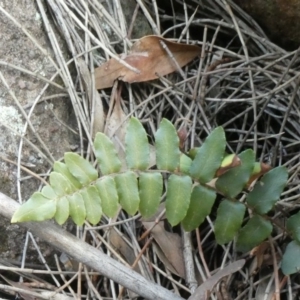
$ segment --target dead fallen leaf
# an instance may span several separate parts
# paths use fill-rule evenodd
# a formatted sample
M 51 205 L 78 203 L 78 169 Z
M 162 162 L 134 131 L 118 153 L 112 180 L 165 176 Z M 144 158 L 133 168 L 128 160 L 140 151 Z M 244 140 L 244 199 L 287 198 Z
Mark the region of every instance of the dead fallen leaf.
M 190 300 L 204 300 L 208 299 L 208 296 L 213 289 L 216 284 L 224 277 L 229 275 L 240 270 L 244 265 L 246 260 L 242 259 L 234 262 L 225 267 L 221 270 L 209 278 L 195 290 L 195 292 L 187 299 Z
M 104 126 L 104 112 L 102 102 L 100 95 L 95 87 L 93 87 L 91 76 L 88 67 L 83 59 L 79 58 L 77 58 L 76 62 L 78 65 L 86 92 L 90 107 L 92 116 L 92 136 L 94 137 L 97 132 L 103 132 Z
M 114 81 L 118 79 L 128 83 L 149 81 L 158 78 L 156 74 L 163 76 L 178 70 L 176 64 L 173 60 L 175 60 L 180 67 L 184 66 L 194 59 L 197 56 L 201 54 L 201 48 L 195 45 L 191 45 L 172 42 L 159 36 L 150 35 L 140 39 L 133 45 L 129 55 L 121 54 L 119 57 L 133 67 L 140 71 L 138 74 L 130 70 L 113 58 L 108 61 L 99 67 L 95 69 L 95 81 L 96 89 L 101 89 L 111 87 L 113 86 Z M 163 45 L 165 45 L 174 57 L 169 56 Z
M 111 244 L 118 253 L 122 255 L 122 256 L 126 261 L 129 265 L 133 265 L 133 262 L 134 264 L 136 258 L 133 250 L 124 240 L 117 232 L 113 227 L 110 232 L 110 242 Z M 134 267 L 134 269 L 135 271 L 139 273 L 140 273 L 140 270 L 138 264 Z
M 254 256 L 254 259 L 253 259 L 249 268 L 249 274 L 252 276 L 254 276 L 261 268 L 264 262 L 264 260 L 265 254 L 269 247 L 270 247 L 269 242 L 265 241 L 251 250 L 251 256 Z
M 121 106 L 121 96 L 120 90 L 117 90 L 117 85 L 115 90 L 115 87 L 112 92 L 110 103 L 111 107 L 110 106 L 109 112 L 106 118 L 106 122 L 104 132 L 113 142 L 119 157 L 122 163 L 122 169 L 126 168 L 125 152 L 124 150 L 125 144 L 125 140 L 126 128 L 128 124 L 128 119 Z
M 142 222 L 147 231 L 147 229 L 153 227 L 151 233 L 154 238 L 160 249 L 156 249 L 156 253 L 160 259 L 169 270 L 173 273 L 181 277 L 181 278 L 185 278 L 185 271 L 183 254 L 182 249 L 182 242 L 180 236 L 177 234 L 166 231 L 164 227 L 164 222 L 162 221 L 157 224 L 153 228 L 154 222 Z
M 263 268 L 259 273 L 259 278 L 257 287 L 255 293 L 255 299 L 258 300 L 272 300 L 275 292 L 275 283 L 271 276 L 274 271 L 272 268 Z
M 111 107 L 110 106 L 109 112 L 106 118 L 106 124 L 104 129 L 104 133 L 111 139 L 114 144 L 120 160 L 122 164 L 122 170 L 126 169 L 125 139 L 126 132 L 129 119 L 127 115 L 124 112 L 121 106 L 121 102 L 122 100 L 121 95 L 121 91 L 114 88 L 112 92 L 110 103 Z M 150 149 L 150 162 L 149 167 L 155 166 L 156 162 L 156 151 L 154 145 L 149 145 Z
M 184 150 L 185 143 L 187 139 L 188 133 L 185 127 L 181 128 L 178 132 L 177 130 L 177 134 L 179 138 L 179 147 L 181 151 L 185 151 Z

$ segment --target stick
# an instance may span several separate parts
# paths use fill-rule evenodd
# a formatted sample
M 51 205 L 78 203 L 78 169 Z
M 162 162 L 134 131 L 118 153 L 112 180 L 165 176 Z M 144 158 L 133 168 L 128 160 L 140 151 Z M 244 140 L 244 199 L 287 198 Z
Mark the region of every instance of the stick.
M 32 222 L 20 223 L 20 225 L 27 228 L 36 236 L 42 239 L 54 247 L 72 257 L 77 261 L 82 263 L 97 271 L 104 276 L 109 278 L 143 297 L 147 299 L 168 300 L 183 300 L 183 298 L 160 286 L 147 280 L 139 274 L 121 264 L 90 245 L 78 239 L 51 221 L 47 221 L 43 222 Z M 13 214 L 19 206 L 17 202 L 0 192 L 0 214 L 6 218 L 11 219 Z

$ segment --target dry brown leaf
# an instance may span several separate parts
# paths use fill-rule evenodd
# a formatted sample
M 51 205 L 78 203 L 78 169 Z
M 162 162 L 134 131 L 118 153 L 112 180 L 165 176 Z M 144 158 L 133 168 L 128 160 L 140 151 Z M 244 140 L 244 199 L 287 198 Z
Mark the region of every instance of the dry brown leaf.
M 188 133 L 185 127 L 181 128 L 178 132 L 177 130 L 177 134 L 179 138 L 179 147 L 182 152 L 184 152 L 185 143 L 187 139 L 188 135 Z
M 110 105 L 113 105 L 112 113 L 107 116 L 104 132 L 113 142 L 119 157 L 122 163 L 122 169 L 126 169 L 125 150 L 124 152 L 125 140 L 126 128 L 128 123 L 128 119 L 121 106 L 121 99 L 120 92 L 113 89 Z
M 124 258 L 127 263 L 131 266 L 135 263 L 136 257 L 133 250 L 124 240 L 117 232 L 113 227 L 110 232 L 110 239 L 109 239 L 111 244 L 118 253 Z M 137 298 L 138 295 L 132 291 L 128 290 L 129 295 L 131 299 L 133 298 Z M 136 264 L 133 269 L 135 271 L 139 273 L 141 273 L 140 269 L 138 264 Z
M 259 273 L 259 278 L 257 287 L 255 293 L 255 299 L 258 300 L 272 300 L 275 292 L 275 283 L 271 276 L 274 271 L 272 268 L 263 268 Z
M 118 253 L 122 255 L 122 256 L 126 261 L 129 265 L 133 265 L 133 262 L 134 264 L 136 258 L 133 250 L 123 239 L 116 231 L 113 227 L 110 232 L 110 242 L 111 244 Z M 138 264 L 134 267 L 134 269 L 135 271 L 140 273 L 140 270 Z
M 242 259 L 234 262 L 225 267 L 221 270 L 209 278 L 195 290 L 195 292 L 187 299 L 190 300 L 204 300 L 208 299 L 208 296 L 213 289 L 213 288 L 222 278 L 240 270 L 244 265 L 246 260 Z
M 114 81 L 118 79 L 128 83 L 149 81 L 158 78 L 156 74 L 163 76 L 173 72 L 177 70 L 176 63 L 172 60 L 176 60 L 177 64 L 181 67 L 185 66 L 197 56 L 201 54 L 201 48 L 195 45 L 190 45 L 172 42 L 159 36 L 150 35 L 152 36 L 146 36 L 140 39 L 133 45 L 129 55 L 121 54 L 119 57 L 135 68 L 141 72 L 140 73 L 136 73 L 130 70 L 113 58 L 108 61 L 99 67 L 95 69 L 95 83 L 97 89 L 101 89 L 111 87 L 113 86 Z M 165 44 L 169 51 L 172 53 L 173 57 L 170 57 L 166 50 L 163 47 L 162 43 Z
M 124 112 L 121 106 L 121 99 L 120 92 L 113 89 L 111 103 L 113 107 L 112 111 L 106 118 L 106 123 L 105 127 L 104 132 L 113 142 L 117 152 L 120 160 L 122 164 L 122 170 L 126 170 L 125 138 L 126 131 L 129 119 Z M 150 162 L 149 167 L 155 166 L 156 162 L 156 151 L 154 145 L 149 145 L 150 149 Z
M 259 245 L 252 249 L 251 254 L 251 256 L 254 256 L 254 258 L 249 268 L 249 274 L 252 276 L 256 274 L 257 274 L 258 270 L 260 270 L 263 264 L 264 260 L 265 254 L 269 247 L 270 247 L 269 242 L 265 241 L 266 242 L 263 242 Z
M 164 227 L 164 222 L 160 221 L 157 225 L 153 227 L 154 222 L 143 222 L 144 226 L 147 230 L 152 227 L 151 233 L 160 248 L 161 252 L 157 250 L 157 254 L 162 261 L 169 270 L 173 273 L 181 277 L 181 278 L 185 278 L 185 271 L 183 254 L 182 249 L 182 243 L 181 239 L 178 234 L 167 232 Z
M 83 59 L 79 58 L 77 58 L 76 62 L 77 62 L 85 88 L 89 102 L 90 108 L 91 108 L 93 124 L 92 125 L 92 136 L 94 137 L 97 132 L 103 132 L 104 126 L 104 112 L 102 102 L 100 95 L 95 87 L 93 87 L 92 81 L 88 67 Z

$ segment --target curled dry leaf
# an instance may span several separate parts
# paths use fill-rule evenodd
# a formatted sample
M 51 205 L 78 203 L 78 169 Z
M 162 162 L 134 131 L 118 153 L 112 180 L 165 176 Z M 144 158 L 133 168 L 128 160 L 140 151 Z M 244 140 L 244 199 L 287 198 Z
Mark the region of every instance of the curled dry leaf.
M 157 225 L 153 227 L 155 222 L 143 222 L 143 224 L 146 229 L 152 228 L 151 233 L 159 247 L 155 249 L 157 254 L 160 259 L 169 270 L 173 273 L 181 277 L 181 278 L 185 278 L 185 271 L 183 254 L 182 249 L 182 243 L 181 239 L 178 234 L 172 233 L 165 230 L 163 221 L 160 221 Z
M 212 276 L 207 279 L 204 283 L 199 286 L 196 290 L 188 299 L 189 300 L 207 300 L 210 293 L 213 289 L 216 284 L 224 277 L 232 274 L 240 270 L 244 265 L 246 260 L 242 259 L 241 259 L 230 264 L 222 269 Z
M 255 293 L 255 299 L 258 300 L 275 300 L 275 283 L 273 279 L 272 273 L 274 272 L 273 268 L 264 268 L 259 272 L 258 277 L 258 284 Z
M 87 95 L 92 115 L 93 124 L 92 125 L 92 132 L 93 138 L 97 132 L 103 132 L 104 126 L 104 112 L 102 102 L 100 95 L 92 83 L 92 79 L 88 67 L 83 59 L 79 58 L 77 58 L 76 62 L 79 68 L 79 71 L 83 80 L 83 82 Z
M 136 258 L 133 250 L 123 239 L 117 232 L 113 227 L 110 232 L 110 242 L 111 244 L 118 253 L 122 255 L 122 256 L 126 261 L 129 265 L 133 265 L 133 262 L 134 264 Z M 139 273 L 140 273 L 140 270 L 138 265 L 137 264 L 134 268 L 135 271 Z
M 188 133 L 185 127 L 183 128 L 181 128 L 178 132 L 177 130 L 177 134 L 179 138 L 179 147 L 182 152 L 184 149 L 185 143 L 187 139 Z
M 274 261 L 274 259 L 271 253 L 270 249 L 270 245 L 268 241 L 264 241 L 259 245 L 252 249 L 250 255 L 254 257 L 249 267 L 249 275 L 252 276 L 256 275 L 259 271 L 260 272 L 266 268 L 273 265 Z M 276 260 L 280 262 L 280 254 L 276 252 Z
M 125 140 L 126 128 L 128 123 L 128 119 L 121 106 L 121 99 L 119 94 L 117 94 L 115 102 L 111 114 L 107 116 L 106 120 L 106 124 L 104 132 L 113 142 L 117 151 L 119 157 L 122 163 L 122 169 L 126 169 L 125 150 L 124 152 L 125 146 Z
M 152 36 L 146 36 L 138 40 L 133 46 L 129 54 L 121 54 L 120 57 L 122 59 L 132 66 L 140 71 L 138 74 L 130 70 L 113 58 L 108 61 L 99 67 L 95 69 L 95 80 L 96 88 L 99 89 L 107 88 L 113 86 L 114 81 L 118 79 L 128 83 L 149 81 L 158 78 L 157 74 L 164 76 L 177 70 L 176 63 L 172 60 L 176 60 L 177 64 L 181 67 L 185 66 L 197 56 L 201 54 L 201 48 L 195 45 L 190 45 L 172 42 L 159 36 L 150 35 Z M 172 54 L 171 58 L 164 48 L 164 44 Z

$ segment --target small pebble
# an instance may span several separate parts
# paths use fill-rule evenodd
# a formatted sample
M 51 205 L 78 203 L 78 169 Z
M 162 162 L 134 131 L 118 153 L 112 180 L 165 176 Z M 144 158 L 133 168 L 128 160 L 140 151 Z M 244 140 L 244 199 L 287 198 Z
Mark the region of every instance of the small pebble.
M 36 52 L 34 50 L 30 50 L 28 54 L 28 56 L 30 59 L 34 59 L 36 56 Z
M 25 89 L 26 88 L 26 84 L 25 81 L 21 80 L 19 80 L 18 85 L 20 89 Z

